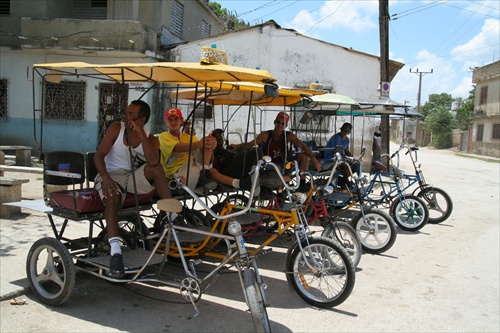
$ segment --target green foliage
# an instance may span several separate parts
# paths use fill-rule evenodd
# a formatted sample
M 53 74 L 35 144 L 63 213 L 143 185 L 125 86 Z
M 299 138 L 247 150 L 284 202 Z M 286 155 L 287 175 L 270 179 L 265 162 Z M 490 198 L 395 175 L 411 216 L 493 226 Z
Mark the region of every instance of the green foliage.
M 219 3 L 212 1 L 208 0 L 204 0 L 206 4 L 215 15 L 222 21 L 224 25 L 223 32 L 231 31 L 235 31 L 249 26 L 249 24 L 242 20 L 238 19 L 236 12 L 232 13 L 227 10 L 228 9 L 222 7 Z
M 449 94 L 445 93 L 440 93 L 442 94 L 433 94 L 429 95 L 429 100 L 421 107 L 421 111 L 420 112 L 426 117 L 439 107 L 443 107 L 450 111 L 452 104 L 453 100 L 454 101 L 453 97 Z
M 454 119 L 453 115 L 449 111 L 449 109 L 442 106 L 439 106 L 431 113 L 426 117 L 425 124 L 425 129 L 432 132 L 432 139 L 430 145 L 436 147 L 434 148 L 443 149 L 450 148 L 452 145 L 452 130 L 455 125 Z
M 462 130 L 467 130 L 472 124 L 474 108 L 475 98 L 475 87 L 469 92 L 469 97 L 463 100 L 461 106 L 457 111 L 455 118 L 456 119 L 457 127 Z

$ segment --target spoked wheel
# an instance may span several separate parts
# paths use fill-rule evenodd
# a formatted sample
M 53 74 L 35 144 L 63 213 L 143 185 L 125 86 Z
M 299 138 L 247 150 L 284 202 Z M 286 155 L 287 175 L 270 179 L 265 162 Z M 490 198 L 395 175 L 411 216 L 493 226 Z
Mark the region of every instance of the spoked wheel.
M 355 268 L 357 267 L 360 261 L 362 253 L 362 249 L 361 242 L 357 236 L 356 231 L 352 226 L 347 223 L 343 222 L 331 221 L 325 228 L 320 236 L 332 239 L 337 241 L 346 249 Z
M 74 288 L 76 277 L 76 270 L 71 255 L 65 246 L 58 240 L 54 238 L 46 237 L 35 242 L 28 253 L 26 265 L 26 270 L 31 290 L 40 301 L 49 305 L 56 306 L 65 302 L 70 296 Z
M 297 243 L 292 251 L 287 253 L 286 266 L 287 279 L 301 298 L 311 305 L 321 308 L 328 308 L 336 306 L 345 301 L 349 296 L 353 289 L 355 281 L 355 268 L 346 250 L 337 242 L 327 238 L 321 237 L 307 239 L 302 241 L 303 253 Z
M 451 214 L 453 209 L 453 204 L 451 199 L 449 195 L 443 190 L 439 188 L 429 186 L 425 188 L 416 195 L 420 198 L 423 199 L 426 204 L 429 211 L 429 216 L 428 223 L 435 224 L 445 221 Z
M 375 254 L 383 253 L 392 247 L 395 242 L 397 235 L 397 227 L 392 218 L 385 212 L 381 210 L 373 208 L 364 209 L 364 215 L 362 211 L 354 217 L 351 223 L 355 230 L 361 242 L 362 247 L 365 252 Z
M 251 268 L 247 268 L 242 271 L 242 275 L 244 284 L 244 289 L 246 301 L 252 316 L 252 318 L 256 332 L 270 332 L 270 325 L 265 302 L 265 298 L 263 294 L 263 289 L 259 285 L 256 278 L 254 270 Z
M 424 201 L 419 197 L 412 195 L 405 195 L 400 198 L 396 198 L 391 205 L 390 209 L 390 213 L 396 223 L 401 229 L 409 231 L 417 231 L 424 227 L 429 218 L 429 211 Z

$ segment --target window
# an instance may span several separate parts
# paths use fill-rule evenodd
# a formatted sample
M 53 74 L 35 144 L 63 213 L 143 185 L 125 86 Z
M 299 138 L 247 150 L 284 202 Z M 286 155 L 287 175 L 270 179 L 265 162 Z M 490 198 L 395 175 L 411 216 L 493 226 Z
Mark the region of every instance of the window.
M 500 124 L 494 124 L 493 127 L 492 139 L 500 139 Z
M 177 1 L 173 1 L 172 3 L 172 7 L 171 22 L 170 30 L 172 34 L 178 37 L 182 37 L 183 17 L 183 5 L 181 4 Z
M 0 0 L 0 15 L 10 15 L 10 0 Z
M 7 79 L 0 79 L 0 118 L 7 118 L 8 114 L 7 103 L 8 99 L 7 90 Z
M 291 121 L 291 125 L 288 127 L 292 130 L 308 132 L 323 132 L 321 133 L 329 132 L 330 124 L 330 116 L 321 114 L 321 112 L 315 113 L 309 110 L 300 107 L 296 107 L 297 112 L 293 113 Z
M 484 125 L 479 125 L 477 126 L 476 141 L 483 141 L 483 135 L 484 129 Z
M 211 25 L 206 22 L 202 20 L 202 29 L 201 33 L 202 37 L 209 37 L 211 33 Z
M 480 92 L 480 98 L 479 105 L 483 105 L 487 103 L 488 87 L 489 86 L 482 86 Z
M 106 19 L 107 15 L 107 0 L 73 0 L 73 17 L 79 19 Z
M 85 94 L 86 90 L 86 83 L 82 81 L 78 82 L 68 81 L 63 81 L 59 83 L 53 83 L 47 82 L 45 89 L 45 118 L 55 120 L 80 121 L 84 119 Z

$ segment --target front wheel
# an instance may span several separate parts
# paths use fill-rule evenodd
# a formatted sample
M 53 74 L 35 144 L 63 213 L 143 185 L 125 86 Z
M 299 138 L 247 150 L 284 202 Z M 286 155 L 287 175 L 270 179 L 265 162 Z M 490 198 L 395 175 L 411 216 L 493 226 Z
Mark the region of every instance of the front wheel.
M 300 246 L 296 243 L 293 249 L 287 253 L 286 266 L 287 279 L 301 298 L 311 305 L 321 308 L 328 308 L 336 306 L 342 303 L 348 298 L 352 291 L 355 283 L 355 268 L 346 250 L 337 242 L 327 238 L 320 237 L 302 240 Z
M 337 241 L 346 249 L 355 268 L 357 267 L 360 261 L 362 253 L 362 248 L 361 243 L 355 229 L 349 224 L 344 222 L 340 222 L 332 220 L 324 229 L 321 235 L 323 237 L 329 238 Z
M 435 224 L 445 221 L 451 215 L 453 208 L 453 203 L 449 195 L 443 190 L 439 188 L 429 186 L 417 193 L 418 197 L 423 199 L 426 204 L 429 211 L 429 216 L 428 223 Z
M 362 247 L 365 252 L 373 254 L 380 254 L 390 249 L 395 242 L 397 235 L 397 226 L 391 217 L 385 212 L 381 210 L 373 208 L 363 208 L 361 212 L 354 217 L 351 223 L 355 230 L 361 242 Z
M 242 271 L 243 280 L 244 284 L 244 289 L 246 301 L 252 316 L 252 318 L 256 332 L 270 332 L 270 325 L 265 302 L 265 298 L 262 294 L 262 290 L 257 281 L 254 270 L 250 268 L 247 268 Z
M 76 270 L 71 255 L 65 246 L 58 240 L 54 238 L 47 237 L 37 240 L 30 249 L 27 257 L 26 270 L 31 290 L 40 301 L 48 305 L 55 306 L 62 304 L 69 298 L 75 286 L 76 274 Z
M 409 231 L 417 231 L 424 227 L 429 218 L 429 211 L 423 200 L 416 196 L 412 195 L 403 195 L 403 196 L 396 198 L 391 205 L 390 210 L 390 214 L 401 229 Z

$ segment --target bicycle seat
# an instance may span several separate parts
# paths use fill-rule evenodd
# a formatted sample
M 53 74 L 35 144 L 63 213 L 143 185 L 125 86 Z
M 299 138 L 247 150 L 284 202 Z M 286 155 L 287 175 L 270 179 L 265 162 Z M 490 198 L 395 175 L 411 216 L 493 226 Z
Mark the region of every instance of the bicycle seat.
M 383 172 L 387 171 L 387 169 L 386 167 L 382 162 L 378 161 L 373 161 L 372 163 L 372 167 L 376 170 L 381 171 L 385 171 Z

